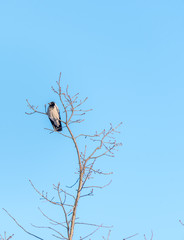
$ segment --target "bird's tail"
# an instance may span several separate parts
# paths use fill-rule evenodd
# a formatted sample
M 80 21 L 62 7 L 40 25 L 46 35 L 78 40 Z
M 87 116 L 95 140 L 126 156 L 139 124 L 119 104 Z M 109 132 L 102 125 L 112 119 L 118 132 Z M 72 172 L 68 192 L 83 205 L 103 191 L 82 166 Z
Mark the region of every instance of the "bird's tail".
M 59 125 L 59 126 L 55 128 L 57 132 L 58 131 L 62 131 L 62 126 L 61 121 Z

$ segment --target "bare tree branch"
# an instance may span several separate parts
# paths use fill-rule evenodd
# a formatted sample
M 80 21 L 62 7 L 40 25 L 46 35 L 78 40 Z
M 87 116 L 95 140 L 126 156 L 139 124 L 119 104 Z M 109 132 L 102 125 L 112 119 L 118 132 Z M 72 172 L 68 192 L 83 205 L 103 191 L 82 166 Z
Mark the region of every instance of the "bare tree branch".
M 84 237 L 80 237 L 80 240 L 86 239 L 87 238 L 92 235 L 99 230 L 102 226 L 101 224 L 100 226 L 99 226 L 93 231 L 89 234 Z
M 7 238 L 6 233 L 5 231 L 4 234 L 4 238 L 1 234 L 0 236 L 0 240 L 11 240 L 9 239 L 13 238 L 14 234 L 13 234 Z
M 138 233 L 135 234 L 130 236 L 129 236 L 125 238 L 122 239 L 125 240 L 126 240 L 134 237 L 138 235 Z
M 41 212 L 44 217 L 45 217 L 50 221 L 56 225 L 60 225 L 65 228 L 67 228 L 64 224 L 56 221 L 50 218 L 39 208 L 38 208 L 40 212 Z
M 65 237 L 60 233 L 60 232 L 51 227 L 47 226 L 37 226 L 33 224 L 31 224 L 33 227 L 38 228 L 42 228 L 43 230 L 43 228 L 51 230 L 55 232 L 59 235 L 64 239 L 69 239 Z
M 3 209 L 13 220 L 23 231 L 32 236 L 38 239 L 43 240 L 45 240 L 43 238 L 36 236 L 38 235 L 33 234 L 25 229 L 24 227 L 19 224 L 15 218 L 11 216 L 7 210 L 3 208 Z
M 153 232 L 151 230 L 151 236 L 150 240 L 153 240 Z M 144 235 L 144 239 L 147 240 L 147 238 L 145 234 Z

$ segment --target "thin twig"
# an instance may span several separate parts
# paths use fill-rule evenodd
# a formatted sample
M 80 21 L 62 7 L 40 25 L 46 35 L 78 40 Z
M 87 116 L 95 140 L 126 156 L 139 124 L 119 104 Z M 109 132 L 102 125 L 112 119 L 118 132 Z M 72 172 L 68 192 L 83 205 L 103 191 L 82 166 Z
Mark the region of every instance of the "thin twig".
M 3 208 L 3 209 L 13 220 L 23 231 L 32 236 L 38 239 L 43 240 L 45 240 L 43 238 L 36 236 L 38 235 L 33 234 L 25 229 L 24 227 L 20 225 L 14 217 L 10 215 L 10 214 L 7 210 Z
M 135 234 L 130 236 L 123 239 L 124 240 L 125 240 L 129 239 L 138 235 L 138 233 Z

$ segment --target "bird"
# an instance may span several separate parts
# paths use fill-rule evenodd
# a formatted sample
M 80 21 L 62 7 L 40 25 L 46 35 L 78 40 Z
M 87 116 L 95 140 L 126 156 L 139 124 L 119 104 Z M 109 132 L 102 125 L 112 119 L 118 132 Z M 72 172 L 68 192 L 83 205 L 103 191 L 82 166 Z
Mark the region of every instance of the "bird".
M 51 102 L 47 104 L 49 104 L 49 106 L 47 112 L 48 117 L 54 129 L 54 130 L 59 132 L 62 131 L 62 127 L 60 113 L 59 109 L 55 102 Z

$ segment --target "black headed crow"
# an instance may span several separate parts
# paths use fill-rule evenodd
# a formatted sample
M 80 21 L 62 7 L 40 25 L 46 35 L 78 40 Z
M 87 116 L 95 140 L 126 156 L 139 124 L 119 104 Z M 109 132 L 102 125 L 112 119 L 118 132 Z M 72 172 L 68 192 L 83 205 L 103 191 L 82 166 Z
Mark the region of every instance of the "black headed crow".
M 62 127 L 60 113 L 59 109 L 56 104 L 55 102 L 52 102 L 48 103 L 49 105 L 47 112 L 47 114 L 55 131 L 62 131 Z

